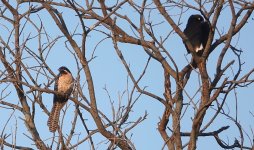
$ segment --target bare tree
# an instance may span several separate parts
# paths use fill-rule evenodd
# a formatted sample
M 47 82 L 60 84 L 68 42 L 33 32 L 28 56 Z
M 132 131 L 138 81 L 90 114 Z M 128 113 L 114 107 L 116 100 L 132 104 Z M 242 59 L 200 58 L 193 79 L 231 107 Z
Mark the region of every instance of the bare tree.
M 196 149 L 198 138 L 214 137 L 214 141 L 223 149 L 253 149 L 253 134 L 242 127 L 241 121 L 238 117 L 238 97 L 235 93 L 235 107 L 229 109 L 237 113 L 228 112 L 227 102 L 237 89 L 252 85 L 254 68 L 248 70 L 241 55 L 244 50 L 237 44 L 240 38 L 239 33 L 249 23 L 254 24 L 251 18 L 254 8 L 254 2 L 241 0 L 187 1 L 166 1 L 152 0 L 134 1 L 130 0 L 112 1 L 98 0 L 84 1 L 66 0 L 62 1 L 24 0 L 11 1 L 1 0 L 0 9 L 0 56 L 1 62 L 0 77 L 1 89 L 0 106 L 1 112 L 5 114 L 5 122 L 0 123 L 2 130 L 0 140 L 1 148 L 10 147 L 16 149 L 75 149 L 87 147 L 94 150 L 102 143 L 104 149 L 114 149 L 118 148 L 126 150 L 137 149 L 131 137 L 137 133 L 132 130 L 149 117 L 149 112 L 145 112 L 144 115 L 135 114 L 135 108 L 138 100 L 144 108 L 148 107 L 143 99 L 149 98 L 164 108 L 157 126 L 149 130 L 158 130 L 164 143 L 157 148 L 173 150 L 187 148 L 191 150 Z M 52 87 L 56 76 L 55 65 L 66 64 L 72 64 L 73 74 L 75 78 L 75 88 L 68 104 L 63 111 L 57 134 L 51 135 L 46 125 L 48 115 L 53 94 L 58 94 Z M 122 78 L 126 84 L 126 88 L 115 98 L 110 91 L 110 83 L 103 85 L 104 97 L 97 96 L 101 94 L 96 86 L 97 80 L 107 76 L 95 74 L 93 67 L 97 59 L 98 49 L 103 46 L 104 53 L 98 56 L 102 64 L 106 54 L 112 57 L 117 57 L 125 71 L 127 78 Z M 207 44 L 201 58 L 192 52 L 189 56 L 184 55 L 185 51 L 184 44 L 192 51 L 193 47 L 183 31 L 188 17 L 194 13 L 201 14 L 209 23 L 211 27 Z M 163 83 L 156 85 L 156 89 L 161 89 L 161 93 L 146 87 L 148 83 L 142 81 L 159 80 L 149 77 L 149 69 L 156 70 L 152 65 L 156 63 L 159 68 Z M 140 58 L 144 65 L 140 66 L 136 65 L 127 58 L 131 55 L 135 55 L 139 51 L 145 52 Z M 238 137 L 233 136 L 226 130 L 232 126 L 236 126 L 239 133 Z M 229 119 L 231 123 L 224 126 L 219 126 L 214 122 L 219 118 L 225 120 Z M 218 136 L 223 132 L 235 140 L 233 144 Z M 35 146 L 20 142 L 20 137 L 30 139 Z M 104 70 L 113 76 L 118 75 L 119 70 L 109 71 L 111 65 Z M 25 125 L 26 131 L 18 131 L 20 119 Z M 192 59 L 198 64 L 197 69 L 192 68 Z M 190 130 L 186 131 L 181 128 L 187 123 Z M 209 130 L 211 126 L 217 126 L 214 131 Z M 220 21 L 227 21 L 224 26 L 220 25 Z M 250 142 L 243 142 L 247 137 Z M 69 60 L 61 60 L 63 56 Z M 133 48 L 126 50 L 127 46 Z

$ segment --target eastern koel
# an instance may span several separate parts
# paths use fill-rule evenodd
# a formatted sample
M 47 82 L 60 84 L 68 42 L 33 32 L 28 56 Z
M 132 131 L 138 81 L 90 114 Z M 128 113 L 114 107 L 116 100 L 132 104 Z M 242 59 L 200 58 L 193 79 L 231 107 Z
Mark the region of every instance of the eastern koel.
M 64 66 L 63 66 L 58 69 L 59 71 L 59 73 L 56 79 L 55 84 L 54 90 L 60 94 L 54 94 L 53 101 L 53 107 L 52 107 L 48 121 L 48 123 L 49 131 L 53 132 L 57 131 L 60 112 L 63 107 L 66 103 L 70 96 L 72 92 L 74 84 L 74 80 L 71 73 L 69 69 Z

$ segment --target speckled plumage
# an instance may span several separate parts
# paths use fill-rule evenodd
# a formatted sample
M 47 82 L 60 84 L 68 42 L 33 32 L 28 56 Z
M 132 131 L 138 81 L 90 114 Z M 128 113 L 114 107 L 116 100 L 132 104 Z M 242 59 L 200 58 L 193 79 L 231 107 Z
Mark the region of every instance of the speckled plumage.
M 64 67 L 61 67 L 57 70 L 59 70 L 59 74 L 56 79 L 55 84 L 55 88 L 53 89 L 57 92 L 59 92 L 59 94 L 54 94 L 53 102 L 53 106 L 47 123 L 50 131 L 53 132 L 55 132 L 58 127 L 58 124 L 60 112 L 64 105 L 65 105 L 71 94 L 72 93 L 74 80 L 71 73 L 68 68 Z

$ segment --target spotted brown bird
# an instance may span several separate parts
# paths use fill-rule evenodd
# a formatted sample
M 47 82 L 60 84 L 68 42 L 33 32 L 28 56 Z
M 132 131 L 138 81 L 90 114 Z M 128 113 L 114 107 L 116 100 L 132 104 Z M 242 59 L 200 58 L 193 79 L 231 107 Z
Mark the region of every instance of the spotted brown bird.
M 194 49 L 194 51 L 198 56 L 202 56 L 202 54 L 206 45 L 208 39 L 210 28 L 209 23 L 205 21 L 201 15 L 195 14 L 197 15 L 191 15 L 188 20 L 188 22 L 185 29 L 184 30 L 184 34 L 185 34 L 192 45 Z M 190 53 L 190 51 L 186 45 L 185 46 L 186 48 L 188 53 Z
M 55 132 L 58 127 L 58 124 L 60 112 L 63 107 L 66 103 L 70 96 L 72 92 L 74 83 L 74 80 L 71 73 L 69 69 L 64 66 L 63 66 L 58 69 L 59 71 L 59 73 L 56 79 L 55 84 L 54 90 L 60 94 L 54 94 L 53 101 L 53 107 L 52 107 L 48 121 L 48 125 L 50 133 L 51 132 Z

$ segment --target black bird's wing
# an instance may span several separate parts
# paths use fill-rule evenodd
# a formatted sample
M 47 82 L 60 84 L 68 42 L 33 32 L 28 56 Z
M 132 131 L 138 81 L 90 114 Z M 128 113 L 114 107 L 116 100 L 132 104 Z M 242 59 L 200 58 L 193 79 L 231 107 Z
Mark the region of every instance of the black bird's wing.
M 204 45 L 204 49 L 208 40 L 210 30 L 210 26 L 208 22 L 203 22 L 202 25 L 201 29 L 202 27 L 202 34 L 203 32 L 202 37 L 202 44 Z
M 197 52 L 200 47 L 201 47 L 202 41 L 202 30 L 200 26 L 200 24 L 190 24 L 192 25 L 187 25 L 186 30 L 185 28 L 184 33 L 188 38 L 193 47 L 195 52 Z M 190 50 L 188 49 L 186 45 L 185 46 L 186 48 L 188 53 L 190 53 Z

